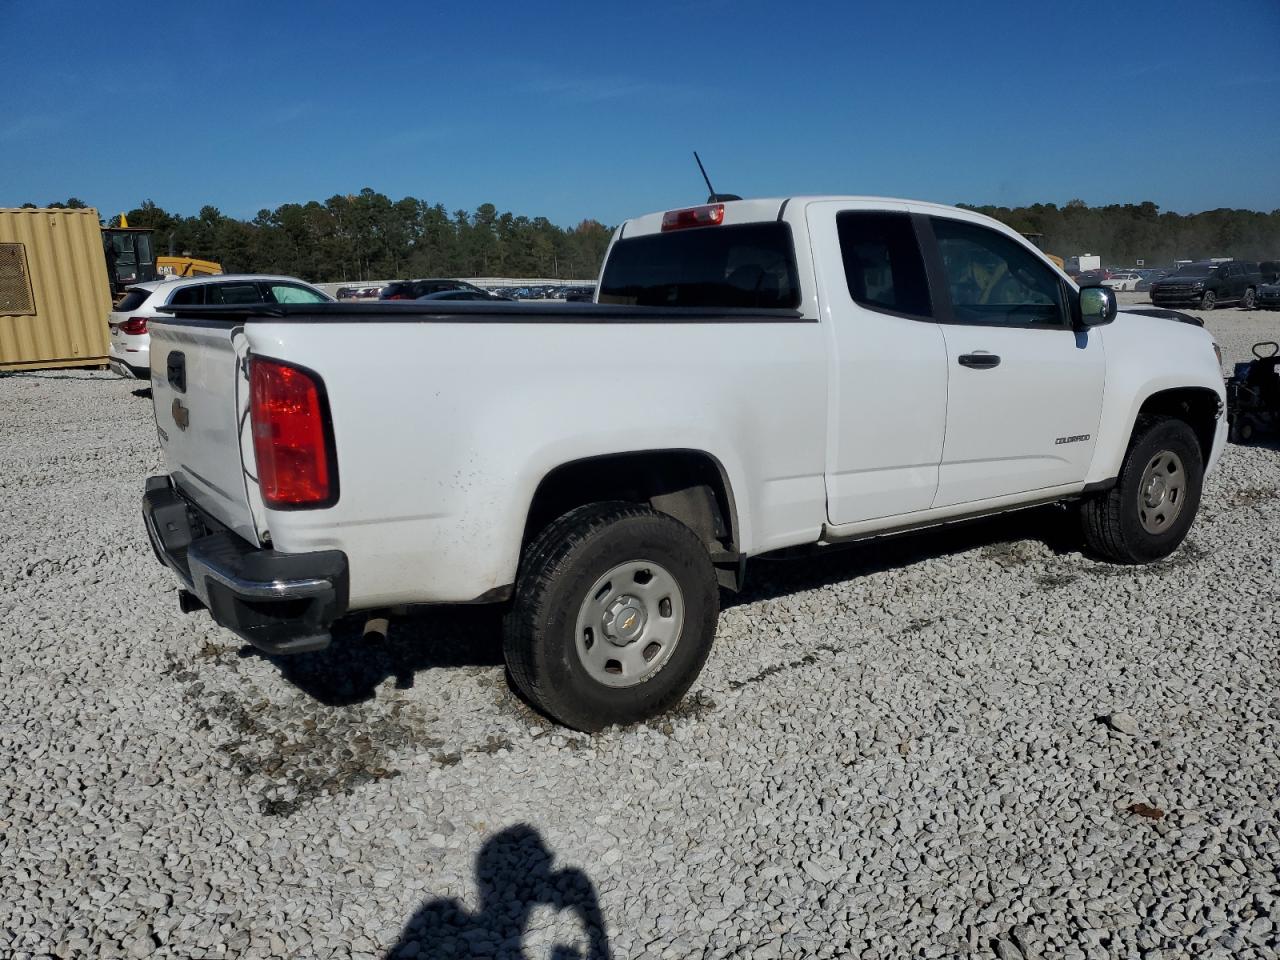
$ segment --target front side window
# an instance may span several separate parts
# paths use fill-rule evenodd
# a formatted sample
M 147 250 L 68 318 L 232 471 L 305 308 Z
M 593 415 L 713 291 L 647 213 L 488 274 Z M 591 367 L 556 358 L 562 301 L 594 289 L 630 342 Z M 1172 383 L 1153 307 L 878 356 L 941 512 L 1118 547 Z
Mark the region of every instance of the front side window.
M 1023 245 L 989 228 L 957 220 L 934 218 L 932 224 L 943 263 L 955 320 L 962 323 L 1043 326 L 1066 326 L 1066 312 L 1062 288 L 1056 274 Z
M 710 226 L 635 237 L 616 241 L 606 263 L 598 299 L 598 303 L 662 307 L 753 308 L 798 308 L 800 295 L 790 228 L 776 221 L 728 226 Z
M 856 303 L 873 309 L 924 318 L 932 317 L 932 308 L 923 260 L 911 219 L 907 213 L 850 211 L 837 214 L 837 229 L 849 294 Z
M 326 298 L 314 291 L 306 288 L 290 284 L 278 283 L 272 283 L 266 285 L 271 298 L 277 303 L 283 304 L 290 303 L 301 303 L 306 304 L 326 302 Z

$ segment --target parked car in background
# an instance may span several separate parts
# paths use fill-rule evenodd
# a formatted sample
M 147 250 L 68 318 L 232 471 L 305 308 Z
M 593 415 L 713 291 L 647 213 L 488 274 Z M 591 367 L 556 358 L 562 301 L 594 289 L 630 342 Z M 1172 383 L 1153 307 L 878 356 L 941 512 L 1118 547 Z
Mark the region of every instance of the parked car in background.
M 292 277 L 253 275 L 220 275 L 186 279 L 149 281 L 129 287 L 124 297 L 107 316 L 110 333 L 109 367 L 120 375 L 150 379 L 150 344 L 149 321 L 168 314 L 160 312 L 171 306 L 236 305 L 333 302 L 333 298 L 311 285 Z
M 564 288 L 564 299 L 568 302 L 591 302 L 594 298 L 594 288 L 586 286 L 578 286 Z
M 1273 260 L 1271 261 L 1264 261 L 1259 264 L 1259 270 L 1262 282 L 1266 284 L 1273 284 L 1280 283 L 1280 261 Z
M 1109 287 L 1114 290 L 1121 291 L 1134 291 L 1142 278 L 1137 272 L 1114 272 L 1109 278 L 1102 281 L 1102 285 Z
M 350 300 L 377 299 L 382 288 L 375 286 L 353 286 L 351 287 L 341 287 L 337 289 L 335 296 L 338 301 Z
M 1162 268 L 1158 269 L 1149 269 L 1138 271 L 1141 277 L 1134 290 L 1142 292 L 1149 291 L 1153 283 L 1169 275 L 1172 271 Z
M 1151 288 L 1151 301 L 1157 305 L 1176 305 L 1195 304 L 1204 310 L 1211 310 L 1222 304 L 1237 303 L 1245 309 L 1254 309 L 1257 290 L 1261 280 L 1258 264 L 1245 261 L 1232 261 L 1220 263 L 1203 261 L 1184 265 L 1171 275 L 1153 284 Z
M 1256 296 L 1256 306 L 1265 309 L 1280 309 L 1280 279 L 1275 282 L 1259 284 Z
M 465 291 L 485 293 L 482 289 L 464 281 L 448 278 L 429 278 L 391 282 L 382 288 L 379 296 L 380 300 L 416 300 L 430 294 L 446 291 Z
M 1103 270 L 1094 270 L 1072 275 L 1072 279 L 1080 286 L 1092 286 L 1101 285 L 1109 276 L 1108 272 Z
M 509 302 L 512 298 L 491 293 L 481 290 L 445 290 L 427 294 L 416 299 L 420 301 L 482 301 L 493 302 L 498 301 Z

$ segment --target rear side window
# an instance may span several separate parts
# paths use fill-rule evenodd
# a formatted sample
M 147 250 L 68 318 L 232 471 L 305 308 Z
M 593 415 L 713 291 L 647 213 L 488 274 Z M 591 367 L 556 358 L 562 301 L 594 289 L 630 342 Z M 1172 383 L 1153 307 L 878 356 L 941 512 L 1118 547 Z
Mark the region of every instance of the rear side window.
M 856 303 L 872 309 L 924 318 L 932 318 L 932 308 L 923 259 L 910 216 L 905 213 L 856 211 L 837 214 L 837 228 L 849 293 Z
M 177 290 L 168 301 L 169 305 L 178 306 L 203 305 L 204 301 L 205 288 L 201 286 L 191 286 Z
M 230 304 L 235 305 L 263 303 L 263 296 L 256 282 L 239 282 L 218 284 L 207 287 L 207 304 Z
M 704 227 L 624 239 L 615 243 L 606 264 L 598 299 L 599 303 L 662 307 L 690 307 L 787 309 L 799 307 L 800 297 L 791 231 L 785 223 L 770 222 L 732 226 Z
M 150 291 L 142 290 L 129 290 L 114 309 L 117 312 L 126 312 L 134 310 L 142 306 L 150 296 Z

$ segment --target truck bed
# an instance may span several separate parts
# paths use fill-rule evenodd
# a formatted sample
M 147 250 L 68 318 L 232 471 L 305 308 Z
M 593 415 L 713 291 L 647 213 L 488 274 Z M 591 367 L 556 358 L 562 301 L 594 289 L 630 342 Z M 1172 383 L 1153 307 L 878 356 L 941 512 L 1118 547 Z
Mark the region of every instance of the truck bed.
M 410 323 L 736 323 L 817 322 L 793 309 L 649 307 L 587 303 L 561 304 L 505 302 L 488 303 L 463 301 L 450 303 L 424 303 L 413 301 L 380 301 L 363 303 L 283 304 L 190 306 L 169 308 L 176 321 L 191 320 L 234 323 L 263 319 L 280 322 L 329 323 L 353 322 Z
M 169 473 L 177 490 L 250 544 L 287 552 L 339 549 L 352 557 L 350 592 L 353 609 L 401 603 L 474 601 L 512 584 L 529 505 L 542 478 L 564 464 L 635 451 L 703 451 L 719 462 L 741 517 L 736 539 L 746 550 L 761 551 L 817 538 L 822 520 L 828 365 L 821 323 L 795 309 L 658 308 L 591 304 L 381 302 L 184 307 L 153 325 L 153 398 Z M 337 501 L 324 509 L 270 510 L 262 504 L 248 416 L 247 357 L 276 359 L 311 372 L 323 382 L 336 446 Z M 170 357 L 187 367 L 183 390 L 169 382 Z

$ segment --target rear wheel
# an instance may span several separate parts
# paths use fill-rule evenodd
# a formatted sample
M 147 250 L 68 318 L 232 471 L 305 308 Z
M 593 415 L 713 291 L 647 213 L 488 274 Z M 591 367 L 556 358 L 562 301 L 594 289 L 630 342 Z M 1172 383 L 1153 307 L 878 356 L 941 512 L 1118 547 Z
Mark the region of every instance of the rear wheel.
M 664 712 L 678 702 L 697 677 L 710 651 L 718 612 L 719 590 L 708 550 L 694 532 L 671 517 L 646 506 L 617 502 L 580 507 L 556 520 L 532 541 L 524 555 L 513 607 L 506 619 L 504 647 L 507 664 L 516 685 L 535 705 L 565 725 L 590 732 L 612 724 L 635 723 Z
M 1256 301 L 1256 292 L 1255 288 L 1249 287 L 1245 292 L 1241 303 L 1241 307 L 1246 310 L 1251 310 L 1255 309 Z
M 1209 311 L 1213 310 L 1216 304 L 1216 295 L 1214 291 L 1208 290 L 1203 293 L 1200 306 L 1201 310 Z
M 1114 562 L 1134 564 L 1156 561 L 1173 553 L 1186 536 L 1199 505 L 1203 476 L 1203 464 L 1198 440 L 1187 423 L 1172 418 L 1158 418 L 1140 421 L 1114 488 L 1085 502 L 1082 512 L 1085 539 L 1092 551 Z

